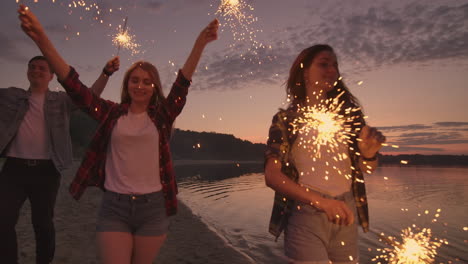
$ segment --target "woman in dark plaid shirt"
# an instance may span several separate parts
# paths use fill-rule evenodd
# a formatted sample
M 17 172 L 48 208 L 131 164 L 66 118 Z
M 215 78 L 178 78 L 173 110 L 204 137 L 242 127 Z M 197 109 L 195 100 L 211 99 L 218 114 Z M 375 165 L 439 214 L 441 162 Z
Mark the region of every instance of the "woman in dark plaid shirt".
M 168 216 L 175 214 L 177 207 L 177 187 L 169 147 L 169 139 L 173 123 L 185 104 L 188 90 L 194 72 L 204 49 L 208 43 L 217 39 L 218 21 L 214 20 L 200 33 L 186 62 L 179 72 L 170 92 L 166 99 L 163 95 L 157 70 L 152 64 L 142 61 L 134 63 L 124 76 L 121 103 L 116 103 L 102 99 L 92 94 L 86 86 L 79 80 L 77 72 L 64 61 L 48 38 L 38 19 L 26 6 L 20 5 L 19 11 L 22 29 L 36 44 L 50 63 L 60 82 L 76 105 L 99 122 L 99 126 L 75 178 L 70 187 L 70 192 L 76 199 L 80 198 L 87 186 L 97 186 L 105 190 L 97 223 L 97 233 L 98 250 L 104 264 L 131 263 L 135 264 L 152 263 L 165 239 L 168 228 Z
M 265 158 L 265 176 L 266 184 L 276 191 L 269 230 L 277 238 L 285 230 L 285 253 L 291 263 L 312 263 L 316 264 L 341 263 L 358 263 L 357 221 L 366 232 L 368 228 L 367 201 L 362 171 L 370 172 L 376 168 L 378 151 L 386 138 L 378 131 L 366 125 L 358 102 L 349 91 L 339 76 L 337 58 L 332 48 L 327 45 L 315 45 L 302 51 L 292 65 L 286 86 L 289 95 L 290 105 L 286 110 L 281 110 L 275 115 L 270 129 Z M 334 119 L 344 121 L 339 124 L 339 133 L 332 134 L 332 138 L 327 142 L 317 142 L 321 132 L 312 122 L 320 121 L 319 111 L 326 115 L 334 111 L 341 116 Z

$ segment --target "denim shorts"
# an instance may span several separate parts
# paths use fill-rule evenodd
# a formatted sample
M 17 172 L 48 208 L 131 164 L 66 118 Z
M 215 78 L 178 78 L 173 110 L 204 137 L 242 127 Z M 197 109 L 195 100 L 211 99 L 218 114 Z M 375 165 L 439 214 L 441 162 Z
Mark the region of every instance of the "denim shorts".
M 296 261 L 305 261 L 313 263 L 326 263 L 330 260 L 334 263 L 357 263 L 359 250 L 358 245 L 357 215 L 354 197 L 350 191 L 337 197 L 332 197 L 325 195 L 321 195 L 326 198 L 330 198 L 344 201 L 353 212 L 354 210 L 355 220 L 350 226 L 336 224 L 329 221 L 325 213 L 312 206 L 300 203 L 296 204 L 300 206 L 300 210 L 295 208 L 288 219 L 288 223 L 285 230 L 285 243 L 284 247 L 286 256 Z
M 159 236 L 167 233 L 169 224 L 169 217 L 166 215 L 165 202 L 162 191 L 141 195 L 121 194 L 109 191 L 106 191 L 103 196 L 97 222 L 96 232 L 126 232 L 140 236 Z

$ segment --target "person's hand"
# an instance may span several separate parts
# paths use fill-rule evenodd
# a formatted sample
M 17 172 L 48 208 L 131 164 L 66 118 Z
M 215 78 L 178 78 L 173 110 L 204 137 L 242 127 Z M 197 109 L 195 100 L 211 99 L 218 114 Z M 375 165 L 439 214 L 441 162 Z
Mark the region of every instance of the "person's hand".
M 219 21 L 216 19 L 215 19 L 209 23 L 202 31 L 197 39 L 197 43 L 204 45 L 217 39 L 218 35 L 216 34 L 218 33 Z
M 20 22 L 21 20 L 21 27 L 24 32 L 34 41 L 37 42 L 44 33 L 44 30 L 41 24 L 37 18 L 31 10 L 26 6 L 22 4 L 20 4 L 18 11 Z
M 386 140 L 385 136 L 379 131 L 375 128 L 367 126 L 364 126 L 361 131 L 359 135 L 358 144 L 361 156 L 365 158 L 371 158 L 375 156 L 382 146 L 382 145 Z
M 324 211 L 327 216 L 329 221 L 341 225 L 351 225 L 354 221 L 354 215 L 347 205 L 342 201 L 331 199 L 325 198 L 318 203 L 314 203 L 314 206 L 323 211 Z
M 115 72 L 119 70 L 120 64 L 120 60 L 118 56 L 116 56 L 107 62 L 103 69 L 104 74 L 108 75 L 109 76 L 113 74 Z

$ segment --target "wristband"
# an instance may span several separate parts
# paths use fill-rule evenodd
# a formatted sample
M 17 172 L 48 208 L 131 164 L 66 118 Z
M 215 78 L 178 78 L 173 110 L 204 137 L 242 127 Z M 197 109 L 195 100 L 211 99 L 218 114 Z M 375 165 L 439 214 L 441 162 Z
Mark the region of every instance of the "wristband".
M 369 158 L 367 158 L 362 155 L 361 154 L 361 158 L 365 161 L 373 161 L 377 160 L 377 159 L 379 152 L 376 152 L 374 156 Z
M 104 67 L 102 71 L 106 76 L 110 77 L 113 73 L 114 72 L 111 73 L 106 70 L 105 67 Z

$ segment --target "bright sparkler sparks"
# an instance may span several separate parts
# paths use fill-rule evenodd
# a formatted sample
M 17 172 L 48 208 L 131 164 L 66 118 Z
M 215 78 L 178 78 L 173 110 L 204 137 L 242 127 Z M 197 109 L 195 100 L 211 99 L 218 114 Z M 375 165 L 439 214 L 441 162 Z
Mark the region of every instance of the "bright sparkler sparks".
M 357 117 L 349 114 L 357 109 L 345 109 L 345 115 L 340 114 L 343 106 L 344 102 L 339 102 L 339 97 L 345 92 L 343 92 L 336 98 L 323 100 L 318 104 L 298 108 L 298 116 L 292 123 L 293 129 L 293 133 L 299 133 L 300 144 L 305 148 L 312 149 L 313 154 L 316 158 L 320 158 L 322 146 L 326 146 L 330 149 L 332 153 L 336 153 L 340 149 L 339 145 L 348 143 L 353 135 L 351 127 L 349 124 Z M 310 140 L 309 133 L 313 133 L 311 138 Z
M 139 52 L 140 44 L 136 43 L 135 40 L 135 36 L 131 34 L 130 33 L 128 28 L 122 30 L 119 30 L 119 33 L 118 33 L 113 36 L 113 44 L 117 46 L 120 51 L 120 47 L 121 47 L 130 51 L 132 55 L 138 54 Z
M 377 261 L 379 259 L 383 259 L 387 260 L 389 264 L 426 264 L 433 263 L 435 257 L 437 253 L 437 249 L 443 244 L 448 242 L 442 239 L 432 239 L 432 232 L 430 228 L 425 228 L 418 232 L 415 232 L 409 227 L 403 230 L 401 234 L 402 242 L 395 241 L 391 238 L 393 248 L 386 248 L 382 250 L 383 254 L 373 259 L 373 261 Z
M 254 9 L 251 5 L 247 4 L 245 0 L 216 0 L 221 1 L 215 14 L 224 20 L 221 24 L 221 31 L 224 31 L 223 27 L 226 26 L 230 28 L 235 42 L 245 42 L 247 41 L 251 43 L 250 47 L 248 49 L 253 55 L 258 56 L 258 50 L 267 48 L 256 40 L 256 34 L 262 31 L 254 29 L 253 24 L 258 21 L 258 18 L 253 16 L 251 13 Z M 246 56 L 242 53 L 241 57 L 245 60 Z M 236 43 L 230 45 L 231 48 L 235 47 Z M 251 58 L 250 59 L 251 62 L 257 62 Z M 257 64 L 262 64 L 259 60 Z

